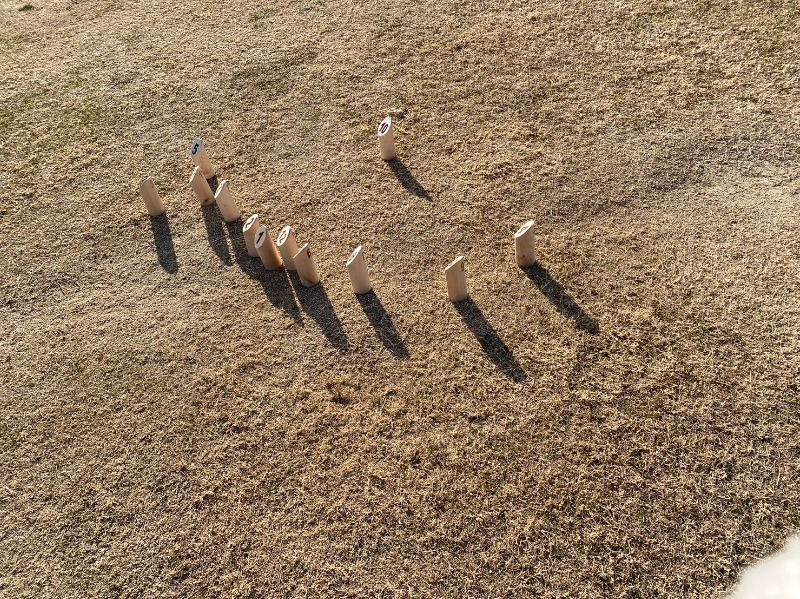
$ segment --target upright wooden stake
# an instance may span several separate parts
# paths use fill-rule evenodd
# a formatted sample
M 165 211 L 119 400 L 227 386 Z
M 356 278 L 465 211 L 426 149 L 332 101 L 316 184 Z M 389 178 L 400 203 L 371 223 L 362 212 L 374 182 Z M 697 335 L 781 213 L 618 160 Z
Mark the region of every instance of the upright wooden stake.
M 190 177 L 189 182 L 195 194 L 201 205 L 211 205 L 214 201 L 214 195 L 206 179 L 202 175 L 200 167 L 196 166 L 191 177 Z
M 355 294 L 363 294 L 368 292 L 372 289 L 372 285 L 370 281 L 367 266 L 363 257 L 362 246 L 358 246 L 351 255 L 346 264 L 349 277 Z
M 269 270 L 278 270 L 283 264 L 280 254 L 268 232 L 267 228 L 261 225 L 255 235 L 255 246 L 263 265 Z
M 239 218 L 241 213 L 232 196 L 228 186 L 227 180 L 223 180 L 220 184 L 215 195 L 215 199 L 223 218 L 227 222 L 232 222 Z
M 455 302 L 462 301 L 468 297 L 468 293 L 464 265 L 464 256 L 459 256 L 449 265 L 445 269 L 448 294 L 450 301 Z
M 528 267 L 533 266 L 536 262 L 535 238 L 534 231 L 535 221 L 530 220 L 521 226 L 514 236 L 516 260 L 517 264 L 521 267 Z
M 247 219 L 243 226 L 243 235 L 249 256 L 258 257 L 259 255 L 256 249 L 255 243 L 256 234 L 260 226 L 259 214 L 254 214 Z
M 281 231 L 277 240 L 277 247 L 282 257 L 285 268 L 289 270 L 297 270 L 294 261 L 294 256 L 298 253 L 298 249 L 293 230 L 291 226 L 286 226 Z
M 312 287 L 321 281 L 308 243 L 306 243 L 293 258 L 293 260 L 302 284 L 306 287 Z
M 394 140 L 394 129 L 391 117 L 387 116 L 380 124 L 378 128 L 378 135 L 381 158 L 385 161 L 389 161 L 396 158 L 396 154 Z
M 165 209 L 159 194 L 151 177 L 148 177 L 140 183 L 139 192 L 146 205 L 146 208 L 150 216 L 158 216 L 164 213 Z
M 203 140 L 198 138 L 192 144 L 190 151 L 192 159 L 195 165 L 199 166 L 204 177 L 207 179 L 214 177 L 216 173 L 208 157 Z

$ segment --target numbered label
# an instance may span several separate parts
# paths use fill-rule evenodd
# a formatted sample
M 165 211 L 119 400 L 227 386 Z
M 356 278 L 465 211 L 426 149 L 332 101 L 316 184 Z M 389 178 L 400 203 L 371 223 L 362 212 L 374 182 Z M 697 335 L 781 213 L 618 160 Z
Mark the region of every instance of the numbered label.
M 264 237 L 265 233 L 265 230 L 260 230 L 257 234 L 255 243 L 257 244 L 255 245 L 260 245 L 261 242 Z
M 250 217 L 249 217 L 245 223 L 244 228 L 246 230 L 250 229 L 257 220 L 258 220 L 259 216 L 255 214 Z
M 283 245 L 285 243 L 289 236 L 291 232 L 291 228 L 289 227 L 285 227 L 281 232 L 278 239 L 278 243 L 279 245 Z
M 388 117 L 382 121 L 378 129 L 379 135 L 383 135 L 388 131 L 391 126 L 391 119 L 392 118 Z
M 204 146 L 204 142 L 198 138 L 193 143 L 191 147 L 191 154 L 192 158 L 196 158 L 202 150 Z

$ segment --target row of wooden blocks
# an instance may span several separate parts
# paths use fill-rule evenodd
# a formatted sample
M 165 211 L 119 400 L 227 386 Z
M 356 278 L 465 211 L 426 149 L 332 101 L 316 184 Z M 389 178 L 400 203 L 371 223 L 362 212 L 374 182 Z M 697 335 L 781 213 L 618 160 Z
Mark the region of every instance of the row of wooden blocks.
M 243 235 L 249 256 L 260 258 L 264 267 L 270 270 L 284 268 L 297 271 L 301 283 L 310 288 L 320 282 L 320 277 L 308 243 L 299 248 L 291 225 L 284 227 L 274 242 L 266 226 L 261 224 L 259 214 L 254 214 L 246 220 L 243 227 Z M 195 168 L 190 178 L 189 183 L 201 205 L 216 203 L 224 220 L 229 223 L 241 217 L 241 212 L 233 198 L 227 180 L 223 180 L 214 193 L 208 181 L 216 175 L 202 140 L 196 138 L 191 147 L 190 152 Z M 372 288 L 362 246 L 357 246 L 345 264 L 354 292 L 360 294 L 369 292 Z M 517 264 L 522 267 L 532 266 L 536 262 L 534 227 L 534 221 L 527 221 L 514 235 Z M 444 269 L 449 299 L 454 302 L 466 299 L 468 294 L 464 264 L 464 256 L 460 256 Z M 141 183 L 139 191 L 151 216 L 158 216 L 164 213 L 164 205 L 152 179 L 148 177 Z M 393 127 L 391 117 L 386 117 L 377 128 L 381 158 L 388 161 L 395 158 Z

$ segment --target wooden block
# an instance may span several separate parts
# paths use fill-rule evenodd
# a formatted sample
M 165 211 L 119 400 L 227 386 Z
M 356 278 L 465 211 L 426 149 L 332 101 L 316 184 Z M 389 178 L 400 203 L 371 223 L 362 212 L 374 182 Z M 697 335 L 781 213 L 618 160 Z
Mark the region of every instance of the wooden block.
M 453 302 L 462 301 L 468 297 L 468 293 L 464 265 L 464 256 L 459 256 L 449 265 L 445 269 L 446 280 L 449 300 Z
M 246 247 L 249 255 L 253 257 L 258 257 L 259 255 L 255 246 L 255 240 L 256 234 L 260 226 L 261 226 L 258 213 L 250 216 L 244 224 L 242 229 Z
M 396 158 L 396 154 L 394 140 L 394 130 L 391 117 L 387 116 L 380 124 L 378 128 L 378 135 L 381 158 L 385 161 L 389 161 Z
M 521 226 L 514 236 L 515 244 L 516 263 L 521 267 L 528 267 L 533 266 L 536 262 L 535 237 L 534 231 L 535 221 L 530 220 Z
M 283 264 L 280 254 L 273 241 L 266 227 L 261 225 L 255 235 L 255 246 L 262 263 L 267 270 L 278 270 Z
M 209 184 L 202 174 L 199 166 L 196 166 L 191 177 L 190 177 L 189 182 L 195 194 L 201 205 L 211 205 L 214 201 L 214 195 Z
M 140 183 L 139 192 L 146 205 L 146 208 L 150 216 L 159 216 L 165 212 L 164 206 L 159 194 L 151 177 L 149 177 Z
M 297 270 L 293 258 L 298 252 L 298 246 L 296 242 L 293 230 L 291 226 L 286 226 L 281 231 L 277 240 L 277 247 L 282 257 L 286 269 L 291 270 Z
M 216 192 L 215 197 L 216 202 L 220 210 L 221 215 L 226 222 L 232 222 L 239 218 L 241 213 L 239 209 L 234 201 L 228 186 L 227 180 L 223 180 L 220 184 Z
M 198 138 L 192 144 L 190 151 L 191 157 L 196 166 L 200 167 L 202 175 L 207 179 L 214 177 L 216 173 L 208 157 L 203 140 Z
M 346 264 L 349 277 L 355 294 L 363 294 L 369 292 L 372 288 L 368 272 L 367 266 L 363 257 L 362 246 L 358 246 L 351 255 Z
M 307 243 L 292 257 L 301 282 L 306 287 L 312 287 L 321 281 L 308 244 Z

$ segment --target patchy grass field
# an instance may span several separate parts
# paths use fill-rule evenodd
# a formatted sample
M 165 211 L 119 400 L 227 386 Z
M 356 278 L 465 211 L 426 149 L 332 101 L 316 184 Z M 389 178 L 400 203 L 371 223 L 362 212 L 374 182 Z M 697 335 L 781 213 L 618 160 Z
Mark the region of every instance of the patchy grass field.
M 789 0 L 458 2 L 317 0 L 276 2 L 0 0 L 0 597 L 248 597 L 296 595 L 623 597 L 722 597 L 744 567 L 778 547 L 800 524 L 800 5 Z M 283 272 L 268 273 L 244 252 L 240 222 L 227 227 L 215 208 L 201 209 L 188 186 L 190 141 L 202 136 L 221 179 L 226 177 L 245 216 L 257 211 L 273 233 L 288 223 L 313 247 L 324 284 L 308 291 Z M 514 263 L 511 235 L 529 217 L 537 221 L 540 266 L 522 272 Z M 356 300 L 343 265 L 357 244 L 364 244 L 376 294 Z M 472 299 L 455 307 L 446 300 L 442 268 L 463 252 Z M 396 117 L 398 163 L 379 160 L 375 128 L 387 113 Z M 149 219 L 136 190 L 141 179 L 152 174 L 167 206 L 166 218 Z

